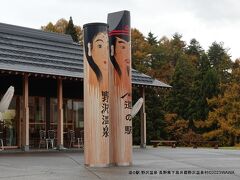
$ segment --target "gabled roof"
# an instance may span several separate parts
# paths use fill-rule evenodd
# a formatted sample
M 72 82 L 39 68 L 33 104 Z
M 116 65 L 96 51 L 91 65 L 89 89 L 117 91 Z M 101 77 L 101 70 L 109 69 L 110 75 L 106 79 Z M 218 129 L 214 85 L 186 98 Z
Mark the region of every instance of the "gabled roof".
M 0 23 L 0 70 L 6 70 L 24 72 L 46 74 L 51 75 L 64 76 L 83 79 L 83 52 L 82 47 L 78 44 L 73 42 L 72 38 L 68 35 L 46 32 L 39 30 L 17 26 L 6 24 Z M 162 82 L 152 78 L 151 77 L 132 69 L 132 83 L 136 85 L 150 86 L 154 86 L 166 88 L 172 87 Z

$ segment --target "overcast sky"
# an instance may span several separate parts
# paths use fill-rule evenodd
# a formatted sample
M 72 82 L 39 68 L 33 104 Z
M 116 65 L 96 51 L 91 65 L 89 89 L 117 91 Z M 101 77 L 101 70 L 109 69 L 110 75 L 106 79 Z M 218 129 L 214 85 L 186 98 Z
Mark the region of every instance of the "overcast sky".
M 0 22 L 34 28 L 39 28 L 43 25 L 45 25 L 50 21 L 54 23 L 60 18 L 64 18 L 68 20 L 71 15 L 73 18 L 74 24 L 83 26 L 83 24 L 91 22 L 106 22 L 107 17 L 107 13 L 122 10 L 131 10 L 132 27 L 139 29 L 146 37 L 149 31 L 150 31 L 160 38 L 163 36 L 171 37 L 176 32 L 177 32 L 183 35 L 183 40 L 189 42 L 189 40 L 195 37 L 206 51 L 213 41 L 224 42 L 224 48 L 230 48 L 229 52 L 232 56 L 233 60 L 240 57 L 240 49 L 238 44 L 240 43 L 240 0 L 2 0 L 0 7 Z

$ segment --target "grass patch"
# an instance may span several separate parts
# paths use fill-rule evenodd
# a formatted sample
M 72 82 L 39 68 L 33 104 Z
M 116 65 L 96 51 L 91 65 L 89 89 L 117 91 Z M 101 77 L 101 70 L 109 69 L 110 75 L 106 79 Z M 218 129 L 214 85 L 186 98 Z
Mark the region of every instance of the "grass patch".
M 238 146 L 233 146 L 231 147 L 219 147 L 219 149 L 233 150 L 240 150 L 240 147 Z

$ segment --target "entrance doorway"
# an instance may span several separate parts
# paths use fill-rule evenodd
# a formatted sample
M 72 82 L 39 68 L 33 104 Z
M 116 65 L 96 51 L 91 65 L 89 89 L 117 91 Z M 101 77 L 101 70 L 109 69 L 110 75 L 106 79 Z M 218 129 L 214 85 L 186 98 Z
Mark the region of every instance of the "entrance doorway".
M 30 148 L 38 148 L 40 140 L 40 130 L 44 130 L 46 133 L 50 130 L 54 130 L 57 135 L 58 118 L 57 99 L 53 98 L 34 96 L 30 96 L 29 99 L 29 142 Z M 68 132 L 71 130 L 75 131 L 77 137 L 83 135 L 83 101 L 78 99 L 69 99 L 65 98 L 63 102 L 63 121 L 64 145 L 68 148 L 69 140 Z

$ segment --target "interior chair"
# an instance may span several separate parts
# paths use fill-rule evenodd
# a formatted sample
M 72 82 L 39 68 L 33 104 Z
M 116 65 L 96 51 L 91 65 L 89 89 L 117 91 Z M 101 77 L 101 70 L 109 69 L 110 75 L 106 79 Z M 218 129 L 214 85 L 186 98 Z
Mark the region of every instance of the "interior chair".
M 50 143 L 52 147 L 53 150 L 54 148 L 54 144 L 56 139 L 56 135 L 55 130 L 48 130 L 48 136 L 46 140 L 47 142 L 47 149 L 48 147 L 49 142 Z
M 75 131 L 73 130 L 69 130 L 68 134 L 69 136 L 69 148 L 71 148 L 73 146 L 77 139 L 77 146 L 78 148 L 83 147 L 81 145 L 83 144 L 83 140 L 80 136 L 80 138 L 76 138 Z
M 80 147 L 82 147 L 83 149 L 84 145 L 84 130 L 80 130 Z
M 39 149 L 40 149 L 42 144 L 47 147 L 48 150 L 48 145 L 46 135 L 46 131 L 44 130 L 40 130 L 39 133 L 40 140 L 39 141 Z

